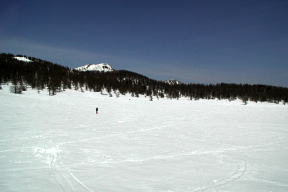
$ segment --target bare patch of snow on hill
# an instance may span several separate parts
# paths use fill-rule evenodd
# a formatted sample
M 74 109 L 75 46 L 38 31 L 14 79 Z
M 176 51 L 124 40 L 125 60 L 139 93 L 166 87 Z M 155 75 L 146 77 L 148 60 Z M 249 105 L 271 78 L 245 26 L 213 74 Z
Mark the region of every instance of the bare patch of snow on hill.
M 26 57 L 19 56 L 15 56 L 14 59 L 21 61 L 28 62 L 34 62 Z
M 183 83 L 177 80 L 165 80 L 164 82 L 170 85 L 176 85 L 183 84 Z

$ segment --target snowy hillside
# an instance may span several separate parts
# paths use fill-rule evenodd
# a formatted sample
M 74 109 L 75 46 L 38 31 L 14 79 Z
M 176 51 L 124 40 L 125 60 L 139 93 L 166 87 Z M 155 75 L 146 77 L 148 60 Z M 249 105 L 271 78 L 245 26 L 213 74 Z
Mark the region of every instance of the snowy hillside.
M 247 106 L 239 101 L 229 102 L 225 100 L 204 100 L 190 101 L 186 99 L 172 100 L 168 99 L 150 100 L 144 97 L 135 98 L 127 96 L 109 97 L 100 93 L 67 90 L 52 97 L 45 91 L 39 93 L 35 90 L 29 90 L 21 94 L 12 94 L 6 85 L 0 92 L 0 186 L 1 192 L 21 192 L 25 191 L 34 192 L 44 191 L 49 192 L 68 191 L 87 192 L 145 192 L 149 191 L 158 192 L 195 192 L 199 191 L 212 192 L 266 192 L 271 191 L 284 192 L 288 191 L 288 130 L 288 110 L 287 105 L 281 105 L 249 102 Z M 99 107 L 99 115 L 95 114 L 95 107 Z
M 115 70 L 108 64 L 104 63 L 99 63 L 101 64 L 89 64 L 79 67 L 75 68 L 76 70 L 83 71 L 92 71 L 107 72 Z

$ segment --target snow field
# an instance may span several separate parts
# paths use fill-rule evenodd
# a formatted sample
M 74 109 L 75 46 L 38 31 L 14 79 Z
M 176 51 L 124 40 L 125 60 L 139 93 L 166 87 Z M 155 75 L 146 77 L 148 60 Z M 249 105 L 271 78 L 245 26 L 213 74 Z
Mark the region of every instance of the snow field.
M 35 90 L 30 90 L 20 95 L 9 93 L 8 87 L 3 86 L 3 90 L 0 90 L 0 191 L 50 191 L 129 192 L 142 192 L 147 191 L 164 192 L 205 191 L 209 192 L 232 191 L 243 191 L 247 192 L 270 191 L 284 192 L 288 190 L 288 129 L 288 106 L 265 103 L 250 103 L 244 105 L 239 101 L 230 102 L 226 101 L 208 100 L 191 101 L 187 99 L 172 100 L 164 99 L 149 101 L 148 97 L 133 98 L 128 96 L 110 97 L 91 92 L 84 93 L 68 90 L 55 96 L 49 96 L 45 91 L 38 94 Z M 99 115 L 95 114 L 95 107 L 99 107 Z

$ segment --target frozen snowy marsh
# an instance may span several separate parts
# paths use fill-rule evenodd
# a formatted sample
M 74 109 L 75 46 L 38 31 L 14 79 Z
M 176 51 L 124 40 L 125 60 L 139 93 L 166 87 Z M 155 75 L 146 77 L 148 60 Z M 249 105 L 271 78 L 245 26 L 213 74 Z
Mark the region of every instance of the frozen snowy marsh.
M 9 93 L 8 88 L 4 86 L 0 93 L 0 192 L 37 192 L 41 191 L 50 192 L 62 191 L 67 192 L 176 192 L 232 192 L 288 192 L 288 106 L 280 104 L 258 103 L 250 103 L 243 105 L 241 101 L 207 100 L 191 101 L 187 99 L 173 100 L 164 99 L 149 101 L 149 98 L 138 98 L 123 96 L 118 98 L 105 96 L 98 93 L 87 92 L 83 93 L 69 90 L 50 97 L 45 91 L 39 94 L 35 91 L 30 90 L 20 95 Z M 99 107 L 99 115 L 95 114 L 95 107 Z

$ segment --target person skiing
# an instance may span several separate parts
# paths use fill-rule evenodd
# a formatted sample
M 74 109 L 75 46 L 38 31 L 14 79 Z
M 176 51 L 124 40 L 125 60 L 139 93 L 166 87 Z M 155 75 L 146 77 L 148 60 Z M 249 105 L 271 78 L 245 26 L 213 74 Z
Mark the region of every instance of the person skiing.
M 98 107 L 96 107 L 96 114 L 98 114 Z

